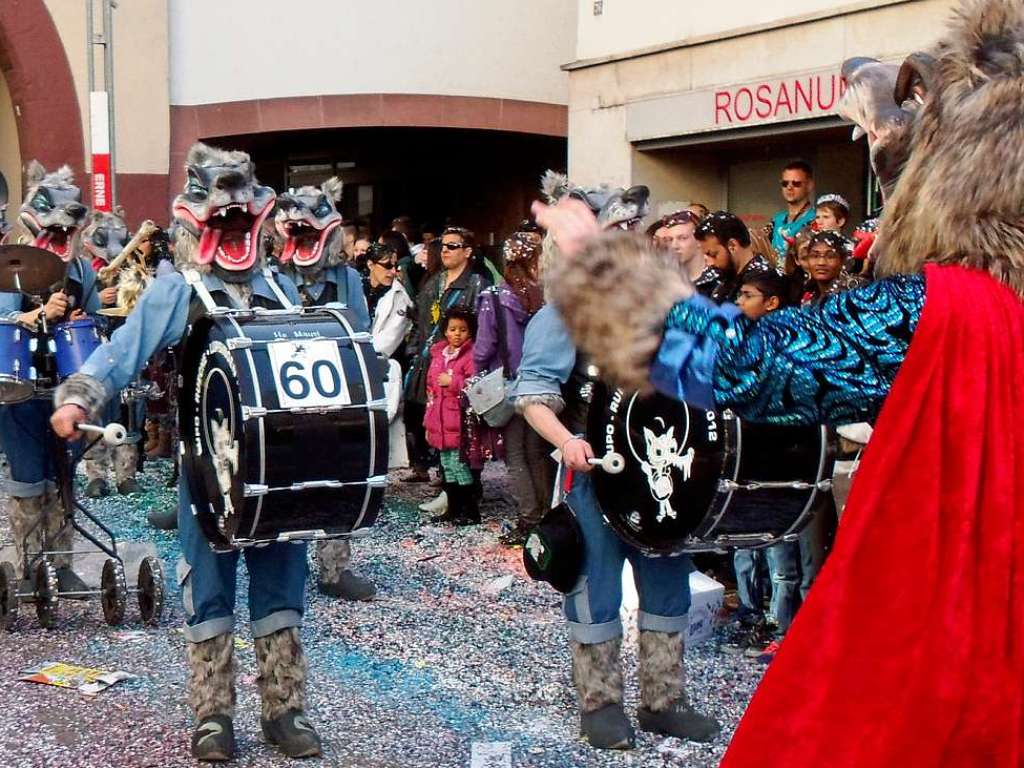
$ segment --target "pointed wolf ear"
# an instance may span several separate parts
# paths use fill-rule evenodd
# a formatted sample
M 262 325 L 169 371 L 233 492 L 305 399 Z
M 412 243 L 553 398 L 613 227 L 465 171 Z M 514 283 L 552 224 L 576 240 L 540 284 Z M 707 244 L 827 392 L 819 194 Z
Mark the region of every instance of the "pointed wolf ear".
M 335 176 L 321 183 L 321 191 L 336 204 L 340 203 L 342 198 L 343 182 L 339 177 Z
M 934 87 L 936 60 L 930 54 L 918 52 L 908 56 L 903 63 L 898 74 L 894 92 L 894 99 L 897 105 L 901 105 L 906 101 L 919 97 L 921 101 L 925 100 Z
M 35 186 L 39 184 L 46 175 L 46 168 L 37 160 L 31 160 L 26 169 L 26 181 L 28 186 Z

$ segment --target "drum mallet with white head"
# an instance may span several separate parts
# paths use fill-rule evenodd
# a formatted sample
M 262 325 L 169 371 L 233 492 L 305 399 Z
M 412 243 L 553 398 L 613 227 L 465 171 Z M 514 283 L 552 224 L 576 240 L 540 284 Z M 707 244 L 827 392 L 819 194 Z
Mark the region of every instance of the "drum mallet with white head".
M 116 423 L 110 423 L 105 427 L 83 423 L 75 424 L 77 430 L 82 432 L 99 435 L 102 440 L 108 445 L 113 446 L 123 445 L 126 441 L 127 435 L 126 429 L 123 425 Z
M 588 464 L 599 467 L 608 474 L 619 474 L 625 469 L 625 462 L 624 458 L 620 453 L 614 452 L 610 452 L 599 458 L 588 458 Z

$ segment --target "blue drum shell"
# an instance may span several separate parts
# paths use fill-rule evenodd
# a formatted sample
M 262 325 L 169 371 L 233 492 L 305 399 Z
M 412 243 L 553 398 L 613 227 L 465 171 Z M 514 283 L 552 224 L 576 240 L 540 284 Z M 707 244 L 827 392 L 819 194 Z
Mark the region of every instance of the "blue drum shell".
M 58 379 L 62 381 L 79 371 L 86 360 L 103 342 L 97 323 L 92 318 L 82 318 L 60 324 L 54 327 L 55 354 Z

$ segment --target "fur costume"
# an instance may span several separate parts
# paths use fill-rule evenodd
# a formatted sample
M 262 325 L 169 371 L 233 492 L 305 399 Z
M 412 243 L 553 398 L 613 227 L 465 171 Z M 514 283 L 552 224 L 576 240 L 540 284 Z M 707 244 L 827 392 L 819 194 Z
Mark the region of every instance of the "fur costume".
M 586 712 L 596 711 L 610 704 L 622 705 L 623 699 L 623 679 L 620 660 L 621 646 L 621 638 L 602 643 L 592 644 L 582 644 L 575 641 L 571 641 L 572 661 L 572 678 L 580 701 L 581 711 Z
M 287 628 L 266 636 L 257 638 L 254 642 L 259 671 L 257 682 L 262 702 L 262 718 L 272 720 L 289 711 L 305 709 L 306 663 L 297 629 Z
M 129 234 L 123 207 L 115 206 L 112 212 L 93 211 L 90 215 L 88 223 L 83 230 L 81 238 L 83 249 L 96 272 L 119 255 L 129 240 Z
M 189 703 L 198 721 L 214 715 L 224 715 L 230 718 L 234 717 L 236 703 L 234 647 L 234 635 L 229 633 L 217 636 L 201 642 L 186 644 L 191 672 L 189 683 Z

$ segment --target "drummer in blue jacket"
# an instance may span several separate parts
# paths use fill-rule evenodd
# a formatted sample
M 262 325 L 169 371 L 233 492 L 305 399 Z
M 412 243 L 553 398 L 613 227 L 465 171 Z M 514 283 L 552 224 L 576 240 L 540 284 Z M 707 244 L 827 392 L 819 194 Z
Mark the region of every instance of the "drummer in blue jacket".
M 19 221 L 4 237 L 4 244 L 29 244 L 53 253 L 66 263 L 66 279 L 62 288 L 49 296 L 41 308 L 25 295 L 11 292 L 0 293 L 0 318 L 17 324 L 25 330 L 37 331 L 45 325 L 49 333 L 57 323 L 98 313 L 100 306 L 95 273 L 81 251 L 80 233 L 86 219 L 87 209 L 81 202 L 81 191 L 74 183 L 72 171 L 66 165 L 49 174 L 36 160 L 29 164 L 26 179 L 27 192 L 19 212 Z M 53 407 L 47 394 L 38 392 L 36 397 L 18 404 L 0 406 L 0 444 L 6 448 L 10 469 L 8 511 L 19 572 L 33 555 L 45 550 L 67 552 L 73 548 L 73 530 L 64 524 L 64 508 L 57 493 L 55 469 L 48 420 Z M 81 592 L 88 588 L 73 571 L 71 554 L 47 556 L 56 569 L 58 591 Z M 20 586 L 21 592 L 32 592 L 32 569 Z
M 634 747 L 634 729 L 623 707 L 623 680 L 620 657 L 623 628 L 620 619 L 624 560 L 631 562 L 639 596 L 639 675 L 641 702 L 637 717 L 642 730 L 698 741 L 709 741 L 719 732 L 717 722 L 691 708 L 686 694 L 683 660 L 683 638 L 687 627 L 690 598 L 688 579 L 692 566 L 689 556 L 649 557 L 626 543 L 604 522 L 591 478 L 593 447 L 581 436 L 585 429 L 593 371 L 579 355 L 555 307 L 549 304 L 538 311 L 527 326 L 518 378 L 512 391 L 517 409 L 543 438 L 560 451 L 563 466 L 574 474 L 566 501 L 581 528 L 584 549 L 582 570 L 574 587 L 564 598 L 563 611 L 569 626 L 573 680 L 580 702 L 580 732 L 594 748 L 625 749 Z M 629 208 L 628 190 L 597 205 L 585 189 L 573 195 L 589 202 L 607 228 L 616 227 Z M 557 248 L 548 238 L 542 264 L 557 258 Z
M 95 416 L 110 397 L 136 376 L 153 354 L 182 341 L 190 323 L 216 307 L 273 309 L 301 303 L 293 283 L 264 267 L 264 242 L 259 230 L 274 206 L 274 191 L 257 183 L 248 155 L 195 144 L 186 159 L 186 190 L 174 200 L 176 273 L 157 277 L 124 323 L 57 392 L 53 426 L 59 437 L 75 437 L 77 423 Z M 191 743 L 192 756 L 205 761 L 229 760 L 235 752 L 233 721 L 235 702 L 233 641 L 238 551 L 214 552 L 193 516 L 187 481 L 179 480 L 179 532 L 183 553 L 177 572 L 183 595 L 186 618 L 185 634 L 191 676 L 189 699 L 197 720 Z M 259 672 L 257 680 L 262 702 L 261 726 L 266 739 L 291 758 L 321 754 L 320 739 L 305 715 L 306 665 L 298 631 L 304 611 L 307 549 L 304 543 L 278 542 L 243 550 L 249 573 L 249 614 Z
M 275 251 L 283 275 L 293 283 L 305 306 L 323 306 L 349 309 L 355 321 L 354 331 L 370 332 L 370 318 L 362 280 L 358 273 L 344 263 L 342 217 L 336 206 L 342 195 L 342 181 L 333 176 L 319 187 L 303 186 L 293 192 L 279 194 L 275 219 Z M 316 549 L 319 568 L 318 590 L 326 595 L 352 601 L 369 601 L 376 596 L 376 588 L 372 582 L 354 573 L 351 567 L 351 543 L 343 538 L 319 541 Z

